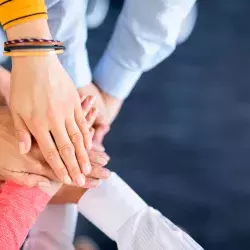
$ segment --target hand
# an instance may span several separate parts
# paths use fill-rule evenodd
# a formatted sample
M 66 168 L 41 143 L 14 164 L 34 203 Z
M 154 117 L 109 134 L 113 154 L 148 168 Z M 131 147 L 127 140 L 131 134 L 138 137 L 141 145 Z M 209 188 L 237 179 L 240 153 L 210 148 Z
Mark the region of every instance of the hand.
M 14 122 L 15 129 L 21 153 L 24 154 L 30 151 L 31 145 L 31 135 L 33 135 L 37 142 L 45 159 L 52 168 L 59 179 L 66 184 L 71 184 L 71 177 L 76 185 L 84 185 L 84 177 L 82 173 L 86 175 L 91 172 L 91 167 L 85 146 L 89 150 L 91 147 L 91 140 L 89 130 L 85 118 L 82 113 L 80 99 L 73 83 L 56 56 L 45 56 L 43 57 L 17 57 L 12 60 L 11 87 L 10 106 Z M 83 138 L 85 143 L 84 147 Z
M 18 184 L 32 187 L 35 186 L 44 186 L 46 187 L 51 185 L 50 179 L 57 181 L 58 180 L 54 173 L 43 157 L 37 144 L 34 143 L 29 153 L 25 155 L 20 155 L 18 148 L 16 144 L 16 140 L 14 135 L 14 131 L 13 122 L 11 115 L 7 107 L 0 107 L 0 182 L 8 180 L 18 183 Z M 106 153 L 101 151 L 97 148 L 93 147 L 89 154 L 91 163 L 93 167 L 90 175 L 86 180 L 85 188 L 93 187 L 99 184 L 95 179 L 97 178 L 104 179 L 109 177 L 109 170 L 102 168 L 108 163 L 109 159 Z
M 12 57 L 12 62 L 10 107 L 13 116 L 16 133 L 17 138 L 19 142 L 20 152 L 24 154 L 30 151 L 31 145 L 31 135 L 34 136 L 46 160 L 55 172 L 59 179 L 64 182 L 69 184 L 73 180 L 76 184 L 83 185 L 84 175 L 91 173 L 91 168 L 85 146 L 88 150 L 91 146 L 91 141 L 89 131 L 84 117 L 81 111 L 81 104 L 76 90 L 70 78 L 60 63 L 56 55 L 37 57 Z M 44 38 L 51 39 L 51 36 L 47 21 L 43 18 L 34 20 L 13 26 L 5 31 L 9 40 L 18 39 L 26 37 Z
M 50 186 L 50 179 L 56 179 L 56 177 L 51 169 L 44 159 L 37 145 L 34 145 L 28 154 L 24 155 L 20 155 L 16 142 L 14 131 L 13 122 L 11 115 L 7 107 L 0 107 L 0 178 L 3 181 L 8 180 L 13 181 L 19 184 L 32 187 L 37 185 Z
M 92 83 L 88 85 L 78 89 L 78 92 L 81 98 L 82 95 L 92 95 L 96 97 L 96 106 L 97 106 L 99 110 L 99 114 L 96 119 L 93 126 L 95 129 L 95 134 L 93 140 L 98 143 L 101 144 L 105 135 L 108 133 L 111 123 L 113 122 L 120 110 L 123 103 L 124 102 L 120 100 L 107 94 L 100 90 Z

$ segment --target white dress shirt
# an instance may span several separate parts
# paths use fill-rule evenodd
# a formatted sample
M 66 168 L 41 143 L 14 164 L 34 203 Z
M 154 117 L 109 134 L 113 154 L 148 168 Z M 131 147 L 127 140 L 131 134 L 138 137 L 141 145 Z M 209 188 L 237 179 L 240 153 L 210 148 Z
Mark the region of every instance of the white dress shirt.
M 120 15 L 113 34 L 103 55 L 94 71 L 94 80 L 101 89 L 105 92 L 122 100 L 127 97 L 140 77 L 142 73 L 154 67 L 171 54 L 175 49 L 182 22 L 191 10 L 196 0 L 125 0 L 124 6 Z
M 119 250 L 200 250 L 203 248 L 195 242 L 192 238 L 175 225 L 158 211 L 148 206 L 117 174 L 113 173 L 108 180 L 102 182 L 99 188 L 89 190 L 83 195 L 78 204 L 79 212 L 108 236 L 108 237 L 116 242 Z M 73 250 L 72 240 L 74 233 L 74 226 L 76 222 L 76 214 L 74 205 L 67 205 L 65 210 L 65 205 L 50 205 L 39 217 L 35 224 L 25 245 L 23 250 L 42 250 L 46 249 L 51 250 Z
M 99 188 L 90 190 L 83 195 L 78 204 L 79 211 L 89 220 L 101 230 L 110 238 L 116 241 L 119 250 L 199 250 L 204 249 L 199 245 L 188 235 L 175 225 L 158 211 L 147 205 L 119 176 L 114 173 L 111 176 L 107 181 L 103 181 Z
M 99 61 L 94 71 L 93 77 L 97 85 L 105 92 L 120 99 L 126 98 L 129 94 L 142 74 L 144 72 L 154 67 L 167 57 L 174 51 L 182 22 L 192 8 L 196 0 L 125 0 L 124 5 L 115 27 L 114 32 L 103 55 Z M 77 88 L 81 87 L 90 83 L 92 79 L 86 47 L 87 35 L 87 29 L 85 17 L 88 0 L 76 0 L 72 1 L 64 0 L 46 0 L 49 18 L 48 22 L 53 38 L 63 41 L 66 47 L 66 51 L 59 58 L 61 62 L 70 75 Z

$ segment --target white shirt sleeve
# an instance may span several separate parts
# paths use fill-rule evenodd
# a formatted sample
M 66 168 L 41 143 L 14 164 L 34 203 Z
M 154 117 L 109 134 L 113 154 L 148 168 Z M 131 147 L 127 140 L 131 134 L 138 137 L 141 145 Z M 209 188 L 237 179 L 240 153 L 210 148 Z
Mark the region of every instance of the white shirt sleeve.
M 25 243 L 22 250 L 56 250 L 61 249 L 70 250 L 74 250 L 73 241 L 75 234 L 76 227 L 77 223 L 78 213 L 77 206 L 74 204 L 66 204 L 62 205 L 48 205 L 45 210 L 41 213 L 33 226 Z
M 173 52 L 175 48 L 181 25 L 182 22 L 192 8 L 196 0 L 126 0 L 121 13 L 119 17 L 112 37 L 105 52 L 94 71 L 94 80 L 99 87 L 107 93 L 120 99 L 123 99 L 127 97 L 142 73 L 154 67 Z
M 111 176 L 107 181 L 104 181 L 99 188 L 90 190 L 81 198 L 78 204 L 79 211 L 89 220 L 101 230 L 110 238 L 116 241 L 119 250 L 175 250 L 199 250 L 204 249 L 196 243 L 193 239 L 162 215 L 156 210 L 148 206 L 123 180 L 113 172 Z

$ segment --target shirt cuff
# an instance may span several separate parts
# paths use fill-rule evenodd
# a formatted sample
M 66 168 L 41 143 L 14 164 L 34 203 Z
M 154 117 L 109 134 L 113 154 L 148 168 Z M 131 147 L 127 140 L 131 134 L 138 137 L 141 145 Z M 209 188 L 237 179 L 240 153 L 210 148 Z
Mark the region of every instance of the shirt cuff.
M 96 67 L 94 71 L 93 78 L 94 76 L 94 82 L 106 93 L 110 95 L 119 99 L 125 99 L 129 95 L 136 83 L 142 75 L 143 71 L 133 71 L 123 66 L 117 62 L 112 57 L 107 51 L 100 60 Z
M 101 186 L 98 188 L 89 190 L 83 195 L 78 204 L 79 211 L 90 221 L 107 235 L 110 239 L 115 240 L 117 239 L 117 232 L 120 227 L 124 225 L 129 218 L 146 207 L 147 205 L 121 178 L 113 172 L 108 180 L 102 182 Z

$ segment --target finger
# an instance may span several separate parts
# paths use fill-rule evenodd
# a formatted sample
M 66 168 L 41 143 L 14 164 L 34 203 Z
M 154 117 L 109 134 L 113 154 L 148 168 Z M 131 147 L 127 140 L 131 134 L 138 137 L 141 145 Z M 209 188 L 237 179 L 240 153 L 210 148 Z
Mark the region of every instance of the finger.
M 91 127 L 89 131 L 90 131 L 91 138 L 93 139 L 94 133 L 95 133 L 95 129 Z
M 18 115 L 13 113 L 12 115 L 13 117 L 15 132 L 19 147 L 20 153 L 21 154 L 25 154 L 29 152 L 31 147 L 32 142 L 31 138 L 31 134 L 21 117 Z
M 96 119 L 99 112 L 98 108 L 97 107 L 93 107 L 95 108 L 92 108 L 86 116 L 86 119 L 89 127 L 92 127 Z
M 101 167 L 93 167 L 92 171 L 90 175 L 90 177 L 91 177 L 99 179 L 105 179 L 109 178 L 111 173 L 109 169 Z
M 107 164 L 110 159 L 108 155 L 104 152 L 96 151 L 91 150 L 89 153 L 89 157 L 91 164 L 94 164 L 98 166 L 103 166 L 107 165 Z
M 103 140 L 105 136 L 109 131 L 110 129 L 109 125 L 103 124 L 98 124 L 95 128 L 95 134 L 93 138 L 93 141 L 95 141 L 100 144 L 104 143 L 103 142 Z
M 13 181 L 18 184 L 21 185 L 25 186 L 30 187 L 40 186 L 49 187 L 50 185 L 51 184 L 49 179 L 45 177 L 39 175 L 22 172 L 13 172 L 10 179 L 9 180 Z
M 85 188 L 96 188 L 100 185 L 101 181 L 99 179 L 91 178 L 90 177 L 86 179 L 86 183 L 84 187 Z
M 89 112 L 95 103 L 96 98 L 93 96 L 89 96 L 82 102 L 81 103 L 82 111 L 84 116 L 86 116 Z
M 40 130 L 36 137 L 37 142 L 40 149 L 44 157 L 47 162 L 51 167 L 60 181 L 66 184 L 70 185 L 72 182 L 66 167 L 60 156 L 53 139 L 52 140 L 51 134 L 47 131 Z
M 75 120 L 83 136 L 84 144 L 86 149 L 89 150 L 91 149 L 92 145 L 92 139 L 90 134 L 88 125 L 86 120 L 82 113 L 81 109 L 79 108 L 78 110 L 78 107 L 75 111 Z
M 72 179 L 76 184 L 80 186 L 84 186 L 85 182 L 85 177 L 81 172 L 81 170 L 75 155 L 75 148 L 70 139 L 67 131 L 65 127 L 57 124 L 55 124 L 55 127 L 51 129 L 51 132 L 56 143 L 57 147 L 57 148 L 62 159 L 67 168 L 68 172 Z M 75 126 L 73 125 L 67 124 L 66 126 Z
M 104 152 L 105 150 L 104 146 L 103 145 L 98 143 L 95 141 L 93 141 L 93 143 L 92 150 L 97 151 Z
M 87 96 L 86 97 L 85 92 L 83 88 L 78 88 L 77 91 L 80 98 L 81 103 L 85 100 Z
M 67 131 L 72 143 L 73 143 L 75 149 L 75 153 L 81 170 L 85 175 L 88 175 L 91 171 L 91 166 L 89 160 L 88 154 L 84 146 L 83 137 L 81 133 L 81 132 L 73 119 L 66 121 L 66 127 Z

